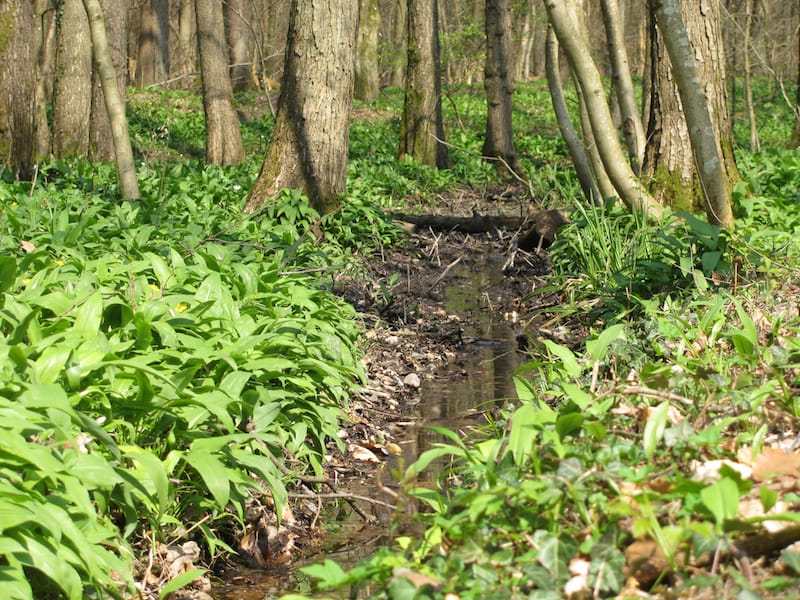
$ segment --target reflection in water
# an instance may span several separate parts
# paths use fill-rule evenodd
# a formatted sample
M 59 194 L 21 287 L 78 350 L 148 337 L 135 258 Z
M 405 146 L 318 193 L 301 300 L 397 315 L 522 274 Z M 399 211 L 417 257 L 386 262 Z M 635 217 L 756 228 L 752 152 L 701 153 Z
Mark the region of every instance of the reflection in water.
M 505 400 L 516 398 L 512 376 L 514 372 L 524 361 L 524 355 L 518 352 L 514 326 L 492 307 L 498 301 L 488 295 L 488 290 L 499 283 L 503 276 L 499 265 L 485 265 L 477 270 L 461 263 L 454 271 L 455 281 L 444 289 L 445 309 L 448 313 L 472 314 L 473 318 L 463 328 L 464 347 L 454 362 L 441 370 L 434 379 L 423 379 L 419 403 L 405 407 L 402 415 L 417 424 L 397 433 L 395 441 L 403 448 L 403 456 L 389 460 L 382 474 L 383 481 L 388 485 L 392 470 L 404 469 L 426 450 L 446 439 L 425 425 L 436 425 L 456 431 L 482 422 L 482 411 Z M 375 525 L 366 525 L 345 502 L 328 510 L 325 526 L 328 532 L 324 551 L 307 559 L 311 565 L 330 558 L 346 568 L 352 567 L 362 558 L 391 543 L 391 535 L 388 530 L 390 515 L 374 506 L 366 509 L 372 511 L 377 521 Z M 241 570 L 213 590 L 214 597 L 220 600 L 260 600 L 291 592 L 309 594 L 309 583 L 298 571 L 274 573 Z M 351 493 L 376 497 L 379 492 L 374 480 L 366 479 L 347 486 Z M 436 463 L 418 478 L 419 483 L 436 481 L 439 474 Z M 404 506 L 408 515 L 414 511 L 414 506 Z

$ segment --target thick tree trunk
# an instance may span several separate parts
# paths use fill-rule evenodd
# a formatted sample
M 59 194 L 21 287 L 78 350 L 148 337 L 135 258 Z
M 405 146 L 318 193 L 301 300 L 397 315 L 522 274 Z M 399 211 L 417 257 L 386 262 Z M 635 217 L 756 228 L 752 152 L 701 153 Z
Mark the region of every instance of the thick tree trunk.
M 34 158 L 33 115 L 34 95 L 33 6 L 30 0 L 3 0 L 0 4 L 0 93 L 0 162 L 9 166 L 17 177 L 28 179 L 32 174 Z
M 562 136 L 568 148 L 578 179 L 587 202 L 601 205 L 603 200 L 592 176 L 592 171 L 586 154 L 571 120 L 564 97 L 559 68 L 559 50 L 557 38 L 551 27 L 549 27 L 546 48 L 546 74 L 553 107 Z
M 588 46 L 574 23 L 570 5 L 564 0 L 545 0 L 545 4 L 551 23 L 560 43 L 564 50 L 573 73 L 582 93 L 591 124 L 591 129 L 604 167 L 620 198 L 630 209 L 655 219 L 659 218 L 664 210 L 641 185 L 631 168 L 621 148 L 606 100 L 601 78 L 589 52 Z
M 358 4 L 350 0 L 292 0 L 286 58 L 275 126 L 261 171 L 251 191 L 244 211 L 254 212 L 286 188 L 302 189 L 320 214 L 327 214 L 339 208 L 340 198 L 346 191 L 346 175 L 348 152 L 349 119 L 352 101 Z
M 505 176 L 523 177 L 523 171 L 514 143 L 512 117 L 514 84 L 510 71 L 512 67 L 511 46 L 511 26 L 508 0 L 486 0 L 486 16 L 485 20 L 486 38 L 486 54 L 484 83 L 487 101 L 487 121 L 485 139 L 482 150 L 483 156 L 495 160 L 498 173 Z
M 251 79 L 251 67 L 250 63 L 252 58 L 253 38 L 249 25 L 250 20 L 250 14 L 246 0 L 224 0 L 225 30 L 229 53 L 230 67 L 230 77 L 234 91 L 245 90 L 249 86 Z
M 57 158 L 80 157 L 87 157 L 89 146 L 89 124 L 91 115 L 91 83 L 92 79 L 91 42 L 88 20 L 81 0 L 64 0 L 61 6 L 61 12 L 58 20 L 56 61 L 52 116 L 52 152 Z
M 139 86 L 153 85 L 167 80 L 169 76 L 170 64 L 168 36 L 169 36 L 168 0 L 144 0 L 140 10 L 138 49 L 136 57 L 136 64 L 135 83 Z
M 196 0 L 195 7 L 202 77 L 203 98 L 206 126 L 206 163 L 217 165 L 232 165 L 240 163 L 244 158 L 244 154 L 238 118 L 234 105 L 225 38 L 222 5 L 216 0 Z
M 87 7 L 87 14 L 90 14 L 90 28 L 95 59 L 95 68 L 93 72 L 89 154 L 90 160 L 101 162 L 112 162 L 116 160 L 113 125 L 109 120 L 110 113 L 107 109 L 107 102 L 104 96 L 104 87 L 98 61 L 95 34 L 91 19 L 91 15 Z M 128 11 L 124 4 L 113 0 L 100 0 L 100 7 L 103 17 L 105 33 L 113 69 L 116 75 L 116 85 L 124 115 L 125 100 L 127 84 L 127 47 Z M 127 122 L 124 129 L 127 137 Z
M 661 89 L 673 78 L 678 91 L 679 99 L 686 125 L 682 130 L 688 133 L 682 145 L 671 150 L 684 153 L 690 148 L 694 164 L 687 167 L 686 173 L 677 174 L 681 179 L 694 172 L 698 176 L 709 222 L 728 228 L 733 227 L 733 216 L 730 201 L 732 183 L 739 178 L 733 157 L 733 148 L 724 83 L 724 59 L 719 32 L 719 6 L 707 1 L 699 8 L 692 3 L 683 1 L 693 11 L 682 14 L 681 0 L 651 0 L 658 28 L 672 67 L 671 75 L 662 73 L 667 79 L 652 86 Z M 694 32 L 692 45 L 685 23 L 691 23 Z M 651 109 L 665 108 L 654 100 Z M 679 120 L 680 113 L 669 117 Z M 667 178 L 674 186 L 674 177 Z M 664 142 L 655 137 L 654 142 Z M 663 61 L 663 53 L 658 57 Z M 701 77 L 701 67 L 705 76 Z M 712 121 L 712 113 L 717 121 Z
M 380 90 L 379 81 L 378 50 L 379 34 L 381 18 L 378 4 L 378 0 L 359 0 L 359 15 L 357 35 L 357 48 L 355 65 L 354 98 L 366 102 L 371 102 L 378 97 Z
M 444 141 L 444 131 L 441 104 L 441 77 L 439 56 L 438 15 L 438 0 L 408 0 L 408 56 L 403 114 L 401 121 L 399 158 L 410 157 L 420 164 L 438 168 L 449 168 L 449 153 Z
M 624 38 L 624 26 L 618 0 L 602 0 L 601 4 L 604 24 L 607 36 L 612 74 L 613 90 L 619 106 L 622 128 L 628 151 L 629 159 L 634 171 L 638 176 L 640 172 L 644 151 L 645 142 L 644 131 L 639 110 L 637 106 Z

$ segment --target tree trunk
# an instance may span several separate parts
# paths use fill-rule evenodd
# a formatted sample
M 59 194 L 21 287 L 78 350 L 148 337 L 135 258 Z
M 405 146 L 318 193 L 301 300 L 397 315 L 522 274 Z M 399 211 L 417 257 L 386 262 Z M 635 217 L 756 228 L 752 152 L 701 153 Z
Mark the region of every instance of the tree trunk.
M 758 132 L 756 121 L 751 78 L 751 61 L 750 56 L 751 50 L 750 45 L 755 18 L 754 12 L 757 10 L 758 5 L 751 0 L 745 0 L 745 16 L 743 48 L 744 92 L 749 125 L 749 131 L 750 151 L 754 154 L 759 151 L 760 147 Z M 733 78 L 735 82 L 735 72 Z
M 405 74 L 405 68 L 407 60 L 407 26 L 408 22 L 407 9 L 407 0 L 396 0 L 395 4 L 396 8 L 392 33 L 392 48 L 398 54 L 393 57 L 390 81 L 390 85 L 396 87 L 404 86 Z
M 357 47 L 354 78 L 354 98 L 366 102 L 371 102 L 378 97 L 380 90 L 379 82 L 378 49 L 380 23 L 381 19 L 377 0 L 359 0 L 359 15 L 357 33 Z
M 247 0 L 225 0 L 224 5 L 225 13 L 225 31 L 229 53 L 230 65 L 230 77 L 234 91 L 245 90 L 249 86 L 251 79 L 251 66 L 253 39 L 249 24 L 251 20 Z
M 629 159 L 634 171 L 638 176 L 640 172 L 644 151 L 645 141 L 644 132 L 639 111 L 637 106 L 624 38 L 624 28 L 618 0 L 602 0 L 601 4 L 604 24 L 607 36 L 612 74 L 613 90 L 619 106 L 622 128 L 628 151 Z
M 587 202 L 601 205 L 603 200 L 594 181 L 588 159 L 570 118 L 564 97 L 559 68 L 559 52 L 558 41 L 553 30 L 549 27 L 546 48 L 546 74 L 553 107 L 562 136 L 568 148 L 578 179 Z
M 138 49 L 136 59 L 136 66 L 135 83 L 139 86 L 148 86 L 168 80 L 170 64 L 168 37 L 169 33 L 168 0 L 144 0 L 140 10 Z
M 33 6 L 30 0 L 3 0 L 0 4 L 0 84 L 0 162 L 8 165 L 16 177 L 27 179 L 32 175 L 34 161 L 33 112 L 34 99 Z
M 38 161 L 51 153 L 50 140 L 51 136 L 47 113 L 47 105 L 51 100 L 53 85 L 53 64 L 55 60 L 55 49 L 56 29 L 55 8 L 50 0 L 36 0 L 34 11 L 35 24 L 34 31 L 36 64 L 34 78 L 34 98 L 33 111 L 34 161 Z
M 206 125 L 206 138 L 205 159 L 207 164 L 222 165 L 236 165 L 244 159 L 244 154 L 238 117 L 234 107 L 233 94 L 226 49 L 222 4 L 217 0 L 195 0 L 199 52 L 202 76 L 203 100 Z
M 441 78 L 439 52 L 437 0 L 408 0 L 408 56 L 403 114 L 401 120 L 399 158 L 410 157 L 420 164 L 438 168 L 449 168 L 449 151 L 444 143 L 444 132 L 441 103 Z
M 64 0 L 61 5 L 61 13 L 58 19 L 56 63 L 52 115 L 52 153 L 58 158 L 79 157 L 83 158 L 88 156 L 89 140 L 89 124 L 91 115 L 91 84 L 92 78 L 91 43 L 88 20 L 81 0 Z
M 190 75 L 195 72 L 197 60 L 197 50 L 196 19 L 194 11 L 194 0 L 181 0 L 177 20 L 177 38 L 172 53 L 173 58 L 172 62 L 175 67 L 173 78 L 179 78 L 176 84 L 181 89 L 190 89 L 193 79 Z
M 604 167 L 620 198 L 630 209 L 655 219 L 659 218 L 664 210 L 641 185 L 632 170 L 621 148 L 605 97 L 601 77 L 591 57 L 587 44 L 574 23 L 568 3 L 564 0 L 545 0 L 545 6 L 551 23 L 560 43 L 564 50 L 573 73 L 582 93 L 591 124 L 591 129 Z
M 791 148 L 797 148 L 800 144 L 800 24 L 799 24 L 796 31 L 798 51 L 798 56 L 796 76 L 796 88 L 795 111 L 795 120 L 794 127 L 790 142 Z M 798 11 L 798 15 L 800 18 L 800 11 Z
M 106 32 L 102 9 L 99 0 L 83 0 L 90 27 L 94 57 L 102 87 L 103 94 L 112 132 L 121 198 L 131 200 L 140 198 L 136 176 L 135 165 L 129 135 L 124 101 L 120 91 Z
M 735 166 L 724 84 L 724 62 L 721 49 L 721 39 L 718 35 L 719 15 L 712 2 L 703 3 L 703 8 L 691 6 L 698 11 L 682 16 L 681 0 L 651 0 L 658 29 L 667 51 L 685 120 L 694 164 L 701 167 L 695 170 L 706 205 L 706 213 L 710 222 L 729 229 L 734 223 L 730 200 L 732 184 L 738 173 Z M 696 53 L 699 61 L 712 72 L 704 78 L 708 85 L 703 84 L 695 57 Z M 685 23 L 691 23 L 694 32 L 693 39 L 704 43 L 692 46 Z M 685 139 L 680 149 L 673 149 L 685 152 L 688 146 Z M 712 123 L 711 112 L 717 118 L 717 123 Z
M 485 20 L 486 42 L 486 51 L 484 84 L 487 101 L 487 121 L 485 139 L 482 150 L 483 156 L 495 160 L 498 172 L 502 176 L 510 176 L 523 177 L 523 171 L 514 143 L 512 119 L 514 85 L 511 73 L 511 26 L 508 0 L 486 0 L 486 16 Z
M 100 162 L 112 162 L 116 160 L 113 125 L 109 119 L 110 111 L 107 110 L 107 102 L 104 96 L 104 86 L 100 70 L 94 29 L 90 18 L 90 29 L 95 60 L 95 68 L 93 73 L 89 152 L 90 160 Z M 112 67 L 116 75 L 116 88 L 124 114 L 125 100 L 127 84 L 127 47 L 128 11 L 124 4 L 113 0 L 101 0 L 99 8 L 104 26 L 105 37 L 108 45 Z M 127 137 L 127 123 L 125 123 L 125 134 Z M 87 7 L 87 14 L 91 15 Z
M 306 194 L 317 211 L 324 215 L 336 210 L 346 189 L 349 124 L 353 86 L 358 4 L 349 0 L 292 0 L 285 66 L 274 129 L 263 165 L 245 206 L 245 211 L 254 212 L 285 188 L 299 188 Z

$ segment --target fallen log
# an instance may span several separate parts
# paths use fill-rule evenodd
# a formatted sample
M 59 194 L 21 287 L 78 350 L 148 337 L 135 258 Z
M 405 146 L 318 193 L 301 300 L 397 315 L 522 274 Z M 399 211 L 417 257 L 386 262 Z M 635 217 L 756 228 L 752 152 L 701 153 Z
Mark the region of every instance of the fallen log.
M 559 228 L 569 222 L 567 215 L 563 210 L 552 209 L 534 211 L 524 216 L 496 216 L 475 214 L 470 217 L 427 214 L 419 215 L 400 213 L 391 213 L 393 220 L 413 226 L 404 228 L 412 232 L 421 228 L 430 228 L 435 230 L 458 231 L 465 233 L 484 233 L 499 230 L 515 230 L 519 232 L 519 249 L 530 251 L 551 245 Z

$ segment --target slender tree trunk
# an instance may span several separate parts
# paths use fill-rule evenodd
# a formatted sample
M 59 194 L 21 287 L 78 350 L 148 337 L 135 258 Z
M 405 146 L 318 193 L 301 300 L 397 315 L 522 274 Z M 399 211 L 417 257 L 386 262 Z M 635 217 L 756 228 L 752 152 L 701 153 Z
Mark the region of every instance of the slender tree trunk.
M 225 26 L 225 31 L 228 47 L 230 63 L 230 77 L 234 91 L 245 90 L 249 86 L 251 79 L 250 63 L 252 56 L 253 37 L 249 28 L 250 14 L 246 0 L 225 0 L 224 4 Z
M 379 82 L 378 51 L 379 34 L 381 18 L 379 9 L 378 0 L 359 0 L 359 15 L 357 37 L 357 48 L 355 66 L 354 98 L 366 102 L 371 102 L 378 97 L 380 90 Z
M 116 70 L 115 70 L 105 28 L 102 9 L 98 0 L 83 0 L 90 26 L 94 58 L 102 85 L 105 107 L 108 113 L 112 132 L 121 197 L 130 200 L 140 198 L 134 160 L 129 135 L 124 101 L 119 89 Z
M 119 94 L 124 116 L 124 111 L 127 82 L 127 47 L 128 11 L 124 4 L 113 0 L 100 0 L 100 9 L 103 15 L 104 29 L 112 64 L 117 80 L 116 88 Z M 90 129 L 89 158 L 93 161 L 112 162 L 116 160 L 113 125 L 109 119 L 110 112 L 106 108 L 107 102 L 104 96 L 104 86 L 96 54 L 95 55 L 95 68 L 93 72 L 92 91 L 92 103 Z M 90 20 L 93 51 L 96 53 L 96 42 L 93 26 Z M 125 128 L 127 136 L 127 122 Z
M 396 87 L 404 86 L 405 74 L 405 68 L 407 60 L 407 26 L 408 22 L 407 9 L 407 0 L 397 0 L 395 3 L 396 8 L 392 33 L 392 46 L 397 55 L 393 59 L 391 72 L 390 85 Z
M 169 36 L 168 0 L 144 0 L 140 10 L 139 33 L 135 80 L 137 86 L 153 85 L 167 80 L 169 76 L 170 65 L 168 35 Z
M 620 198 L 630 209 L 656 219 L 661 217 L 663 209 L 641 185 L 632 170 L 621 148 L 611 117 L 600 75 L 590 55 L 587 44 L 574 23 L 568 3 L 563 0 L 545 0 L 545 4 L 551 24 L 566 55 L 576 80 L 580 87 L 591 123 L 591 129 L 604 167 Z
M 301 188 L 321 215 L 336 211 L 346 190 L 349 122 L 352 101 L 358 4 L 350 0 L 292 0 L 285 66 L 274 129 L 259 176 L 251 191 L 244 210 L 252 213 L 286 188 Z
M 244 158 L 244 154 L 238 117 L 234 107 L 233 94 L 227 57 L 222 6 L 218 0 L 196 0 L 195 7 L 202 77 L 203 97 L 206 125 L 206 163 L 217 165 L 232 165 L 240 163 Z
M 11 168 L 16 177 L 27 179 L 32 175 L 34 159 L 33 115 L 34 97 L 34 63 L 33 30 L 34 21 L 33 6 L 30 0 L 4 0 L 0 5 L 0 37 L 2 41 L 0 48 L 0 161 Z
M 449 168 L 449 154 L 445 143 L 441 104 L 441 77 L 439 55 L 437 0 L 408 0 L 408 57 L 403 115 L 401 121 L 399 159 L 408 156 L 423 165 L 439 168 Z
M 634 89 L 624 39 L 624 26 L 619 6 L 618 0 L 602 0 L 601 5 L 608 42 L 613 81 L 613 87 L 619 107 L 623 132 L 626 142 L 629 158 L 634 171 L 638 175 L 641 169 L 645 143 L 644 131 L 636 101 Z
M 519 36 L 519 52 L 516 53 L 514 75 L 516 81 L 527 81 L 531 76 L 531 56 L 535 34 L 534 33 L 533 21 L 535 12 L 534 4 L 531 2 L 527 2 L 523 20 L 523 24 Z
M 33 117 L 34 125 L 34 160 L 38 161 L 51 153 L 50 139 L 51 135 L 47 114 L 47 106 L 51 99 L 53 84 L 53 65 L 55 57 L 55 15 L 56 9 L 50 0 L 37 0 L 34 10 L 35 16 L 34 36 L 35 42 L 34 48 L 36 59 L 34 79 L 34 94 Z
M 709 222 L 725 228 L 733 228 L 734 222 L 730 198 L 732 183 L 726 171 L 726 158 L 722 151 L 718 135 L 711 117 L 709 100 L 704 92 L 705 87 L 701 81 L 695 59 L 696 49 L 691 45 L 682 14 L 680 0 L 652 0 L 657 24 L 662 34 L 672 67 L 672 71 L 679 93 L 688 130 L 693 155 L 706 203 L 706 211 Z
M 750 0 L 745 0 L 745 12 L 746 10 L 744 29 L 743 51 L 744 55 L 744 92 L 749 125 L 750 136 L 749 137 L 751 154 L 759 151 L 760 145 L 756 121 L 751 78 L 751 61 L 750 56 L 751 50 L 750 45 L 752 37 L 752 32 L 757 4 Z
M 483 156 L 495 159 L 498 173 L 506 176 L 510 175 L 523 176 L 523 170 L 515 147 L 512 120 L 514 83 L 510 71 L 512 66 L 511 51 L 511 26 L 508 0 L 486 0 L 486 16 L 485 20 L 486 38 L 486 54 L 484 83 L 487 100 L 487 121 L 485 139 L 482 150 Z
M 586 154 L 570 118 L 565 100 L 560 76 L 558 40 L 553 30 L 549 27 L 546 48 L 546 74 L 553 107 L 562 136 L 568 148 L 580 184 L 587 202 L 602 205 L 602 199 L 592 176 L 592 172 Z
M 174 76 L 181 77 L 177 86 L 187 90 L 191 85 L 192 79 L 188 76 L 195 71 L 197 59 L 196 19 L 194 9 L 194 0 L 181 0 L 178 15 L 177 37 L 173 63 L 177 65 Z
M 797 148 L 800 144 L 800 24 L 799 22 L 796 31 L 798 56 L 797 56 L 796 79 L 795 121 L 794 128 L 790 142 L 791 148 Z M 800 17 L 800 9 L 798 12 L 798 17 Z
M 91 84 L 92 78 L 91 41 L 88 21 L 81 0 L 63 0 L 58 20 L 56 60 L 52 115 L 52 151 L 57 158 L 80 157 L 87 157 L 89 146 L 89 124 L 91 116 Z

